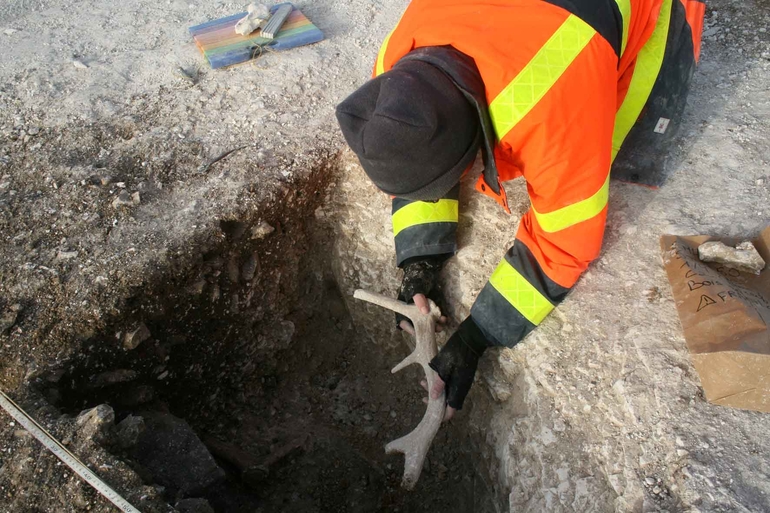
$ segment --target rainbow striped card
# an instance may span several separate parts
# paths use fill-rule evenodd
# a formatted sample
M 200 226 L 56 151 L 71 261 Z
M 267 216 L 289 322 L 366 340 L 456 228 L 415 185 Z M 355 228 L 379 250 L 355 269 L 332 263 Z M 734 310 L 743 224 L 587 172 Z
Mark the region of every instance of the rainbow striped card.
M 289 3 L 293 9 L 291 13 L 276 35 L 274 39 L 260 37 L 261 31 L 257 31 L 247 36 L 238 35 L 235 31 L 235 24 L 248 13 L 244 12 L 191 27 L 189 30 L 197 46 L 212 67 L 216 69 L 245 62 L 260 55 L 263 49 L 280 51 L 321 41 L 324 37 L 322 32 L 298 9 Z M 271 7 L 271 12 L 277 10 L 282 4 L 278 4 Z

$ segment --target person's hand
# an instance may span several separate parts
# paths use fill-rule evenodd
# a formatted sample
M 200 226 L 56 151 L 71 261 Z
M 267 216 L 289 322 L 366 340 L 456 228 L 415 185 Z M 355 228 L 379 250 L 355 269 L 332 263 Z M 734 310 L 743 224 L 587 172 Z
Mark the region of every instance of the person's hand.
M 414 303 L 424 314 L 428 314 L 430 310 L 427 296 L 432 292 L 443 263 L 449 255 L 437 255 L 439 256 L 417 257 L 405 260 L 402 264 L 404 273 L 401 285 L 399 289 L 397 299 L 408 304 Z M 396 326 L 410 333 L 415 334 L 410 321 L 402 315 L 396 313 Z
M 465 399 L 473 383 L 479 359 L 489 345 L 488 341 L 471 317 L 467 317 L 461 324 L 442 349 L 431 361 L 429 366 L 440 375 L 429 392 L 431 399 L 438 399 L 442 392 L 446 392 L 447 410 L 444 420 L 449 420 L 463 405 Z M 427 384 L 423 386 L 427 388 Z

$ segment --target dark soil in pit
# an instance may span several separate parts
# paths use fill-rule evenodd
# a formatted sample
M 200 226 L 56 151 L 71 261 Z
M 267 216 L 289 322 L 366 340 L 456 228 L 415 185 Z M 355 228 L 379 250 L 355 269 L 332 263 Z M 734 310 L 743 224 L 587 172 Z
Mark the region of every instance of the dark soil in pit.
M 461 422 L 444 426 L 435 439 L 416 490 L 409 493 L 400 487 L 404 457 L 384 455 L 384 445 L 415 427 L 425 411 L 419 382 L 422 372 L 416 365 L 393 376 L 389 370 L 409 352 L 406 344 L 397 353 L 359 341 L 338 288 L 317 258 L 299 257 L 297 268 L 283 269 L 298 281 L 294 304 L 286 308 L 279 321 L 260 313 L 260 320 L 211 305 L 208 288 L 196 299 L 189 299 L 189 294 L 158 286 L 158 296 L 137 300 L 133 314 L 144 318 L 152 337 L 132 351 L 114 350 L 117 332 L 138 322 L 124 319 L 85 347 L 84 354 L 44 391 L 59 408 L 73 413 L 105 402 L 114 407 L 118 419 L 153 411 L 169 412 L 188 421 L 227 474 L 226 481 L 193 495 L 205 497 L 217 512 L 427 511 L 466 512 L 494 511 L 493 499 L 478 474 Z M 236 253 L 242 262 L 250 254 L 237 244 L 215 256 L 208 255 L 203 261 L 224 260 L 223 275 L 227 275 L 227 256 Z M 113 448 L 113 452 L 129 463 L 150 483 L 161 481 L 136 462 L 131 452 Z M 175 305 L 163 315 L 147 316 L 157 302 Z M 186 495 L 168 487 L 165 493 L 170 504 Z M 263 257 L 262 276 L 270 276 L 269 265 Z M 223 298 L 234 292 L 224 286 L 219 292 Z

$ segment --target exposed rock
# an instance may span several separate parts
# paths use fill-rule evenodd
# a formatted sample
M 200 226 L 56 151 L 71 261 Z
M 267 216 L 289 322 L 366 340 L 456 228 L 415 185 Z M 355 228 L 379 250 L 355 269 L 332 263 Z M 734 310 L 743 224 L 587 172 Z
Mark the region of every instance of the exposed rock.
M 214 509 L 210 505 L 206 499 L 200 498 L 187 498 L 176 503 L 175 508 L 181 513 L 214 513 Z
M 134 380 L 138 375 L 136 371 L 128 369 L 114 369 L 116 370 L 107 371 L 97 375 L 91 380 L 91 385 L 95 387 L 101 387 L 115 384 L 128 382 Z
M 185 421 L 167 413 L 152 412 L 143 414 L 146 428 L 140 435 L 132 453 L 133 457 L 152 474 L 155 481 L 185 495 L 194 495 L 200 493 L 208 487 L 224 478 L 224 472 L 219 468 L 206 448 L 189 425 Z
M 123 343 L 125 350 L 132 350 L 139 346 L 143 342 L 148 339 L 151 335 L 150 331 L 144 323 L 140 323 L 134 330 L 126 333 L 124 337 Z
M 227 266 L 227 271 L 229 280 L 236 285 L 238 283 L 240 275 L 240 271 L 236 255 L 228 259 Z
M 80 436 L 88 440 L 93 440 L 99 443 L 106 439 L 107 431 L 114 425 L 115 415 L 113 410 L 109 405 L 103 404 L 87 410 L 85 410 L 78 415 L 76 422 L 79 427 L 78 431 Z
M 122 190 L 118 195 L 112 202 L 112 207 L 117 209 L 123 206 L 136 206 L 140 204 L 141 200 L 140 193 L 135 191 L 133 194 L 129 194 L 126 190 Z
M 118 424 L 117 424 L 115 433 L 117 442 L 120 447 L 124 449 L 128 449 L 136 445 L 139 437 L 145 429 L 144 419 L 140 416 L 129 415 Z
M 15 304 L 9 307 L 4 311 L 0 317 L 0 334 L 2 334 L 9 330 L 13 327 L 16 322 L 18 315 L 21 310 L 21 305 Z
M 274 232 L 275 228 L 266 222 L 262 220 L 259 224 L 251 229 L 251 238 L 257 240 L 262 239 Z
M 259 266 L 259 261 L 256 253 L 254 252 L 249 256 L 243 264 L 241 270 L 241 275 L 245 281 L 249 281 L 253 279 Z
M 739 244 L 734 248 L 726 245 L 719 241 L 709 241 L 700 245 L 698 249 L 700 261 L 720 263 L 728 267 L 740 271 L 759 275 L 764 268 L 766 264 L 754 246 L 750 241 L 743 242 Z

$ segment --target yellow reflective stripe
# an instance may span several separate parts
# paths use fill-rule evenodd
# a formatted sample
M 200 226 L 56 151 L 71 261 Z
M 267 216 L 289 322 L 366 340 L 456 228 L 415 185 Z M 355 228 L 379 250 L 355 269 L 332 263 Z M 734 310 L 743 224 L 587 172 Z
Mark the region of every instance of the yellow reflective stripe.
M 395 27 L 386 37 L 383 42 L 380 48 L 377 58 L 375 72 L 375 77 L 383 73 L 384 73 L 384 60 L 388 45 L 390 39 L 395 30 Z
M 497 136 L 500 141 L 545 95 L 589 42 L 596 32 L 586 22 L 571 14 L 530 61 L 518 74 L 497 96 L 490 104 L 489 112 Z
M 418 201 L 407 205 L 401 208 L 392 215 L 392 220 L 394 236 L 398 235 L 401 231 L 412 226 L 430 223 L 449 222 L 458 223 L 459 207 L 458 200 L 450 199 L 443 199 L 436 202 L 426 202 Z
M 546 232 L 550 233 L 559 231 L 592 218 L 599 214 L 605 207 L 608 203 L 609 189 L 609 182 L 610 178 L 608 174 L 604 183 L 600 189 L 590 197 L 552 212 L 548 213 L 538 213 L 533 204 L 531 208 L 541 228 Z
M 656 26 L 650 38 L 639 52 L 631 81 L 624 101 L 616 115 L 613 138 L 612 161 L 616 157 L 625 139 L 636 122 L 649 97 L 660 71 L 666 48 L 672 5 L 672 0 L 664 0 Z
M 489 283 L 519 312 L 534 325 L 539 325 L 544 318 L 553 310 L 554 306 L 531 284 L 515 269 L 504 258 L 489 279 Z
M 622 18 L 623 24 L 623 28 L 621 46 L 621 51 L 620 55 L 622 56 L 625 50 L 627 44 L 629 27 L 630 24 L 631 12 L 632 9 L 630 0 L 615 0 L 620 12 Z

